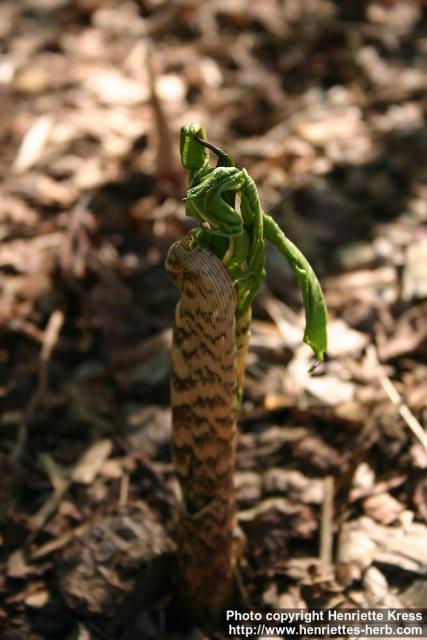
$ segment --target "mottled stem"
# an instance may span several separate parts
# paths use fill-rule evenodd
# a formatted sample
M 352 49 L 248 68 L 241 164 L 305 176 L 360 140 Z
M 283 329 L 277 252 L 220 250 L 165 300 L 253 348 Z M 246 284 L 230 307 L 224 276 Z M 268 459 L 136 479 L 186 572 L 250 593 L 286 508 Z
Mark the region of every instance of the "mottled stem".
M 232 593 L 235 568 L 235 551 L 233 537 L 235 522 L 235 502 L 233 479 L 235 462 L 237 373 L 236 362 L 236 292 L 225 266 L 211 251 L 194 241 L 191 235 L 171 246 L 166 262 L 166 268 L 171 274 L 181 294 L 176 312 L 172 351 L 171 393 L 173 424 L 173 460 L 181 488 L 183 499 L 182 525 L 180 535 L 180 555 L 183 581 L 182 590 L 188 606 L 197 617 L 217 616 L 226 605 Z

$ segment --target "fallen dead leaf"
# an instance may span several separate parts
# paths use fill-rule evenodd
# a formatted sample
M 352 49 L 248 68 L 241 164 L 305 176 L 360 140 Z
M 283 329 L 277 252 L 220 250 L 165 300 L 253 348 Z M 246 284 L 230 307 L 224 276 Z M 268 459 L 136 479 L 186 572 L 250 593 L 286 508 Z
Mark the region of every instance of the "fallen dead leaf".
M 413 298 L 423 298 L 427 297 L 427 280 L 426 276 L 427 270 L 427 235 L 410 244 L 407 249 L 402 282 L 402 298 L 405 300 L 410 300 Z
M 401 503 L 388 493 L 379 493 L 381 494 L 374 495 L 367 498 L 363 501 L 363 507 L 366 514 L 378 522 L 387 525 L 395 522 L 399 515 L 404 510 L 404 506 Z
M 128 78 L 115 70 L 106 70 L 104 71 L 99 71 L 90 76 L 85 83 L 88 90 L 91 91 L 100 102 L 109 106 L 132 106 L 140 104 L 149 98 L 149 94 L 148 85 L 144 86 L 132 79 Z
M 43 608 L 49 600 L 49 592 L 46 590 L 41 590 L 27 596 L 24 601 L 27 606 L 34 608 Z
M 16 173 L 22 173 L 37 164 L 42 155 L 48 140 L 53 124 L 53 117 L 50 115 L 44 115 L 36 120 L 26 134 L 17 153 L 13 168 Z
M 361 351 L 365 348 L 369 341 L 369 336 L 359 331 L 353 329 L 344 321 L 340 319 L 332 320 L 328 323 L 328 355 L 332 357 L 336 357 Z
M 340 562 L 357 561 L 362 562 L 366 568 L 374 561 L 397 567 L 406 571 L 423 574 L 427 571 L 427 526 L 420 523 L 410 523 L 393 527 L 375 523 L 372 519 L 364 515 L 361 518 L 347 522 L 343 526 L 339 539 L 338 554 Z
M 305 383 L 305 387 L 307 391 L 327 405 L 332 406 L 338 405 L 342 403 L 349 402 L 353 399 L 355 391 L 355 387 L 353 383 L 344 381 L 332 375 L 323 375 L 325 376 L 313 377 L 307 376 Z

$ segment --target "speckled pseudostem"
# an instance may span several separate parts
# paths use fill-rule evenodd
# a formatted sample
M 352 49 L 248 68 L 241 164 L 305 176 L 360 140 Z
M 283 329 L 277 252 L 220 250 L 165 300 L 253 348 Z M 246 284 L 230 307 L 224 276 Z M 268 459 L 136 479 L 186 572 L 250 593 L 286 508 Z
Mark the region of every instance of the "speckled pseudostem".
M 236 432 L 236 343 L 235 326 L 236 292 L 226 268 L 214 254 L 193 240 L 191 236 L 176 243 L 170 248 L 165 267 L 171 274 L 182 296 L 176 309 L 172 354 L 171 392 L 173 423 L 173 458 L 183 495 L 183 510 L 181 540 L 181 551 L 185 596 L 192 609 L 200 615 L 217 613 L 225 604 L 232 588 L 235 558 L 233 531 L 235 523 L 235 502 L 233 484 Z

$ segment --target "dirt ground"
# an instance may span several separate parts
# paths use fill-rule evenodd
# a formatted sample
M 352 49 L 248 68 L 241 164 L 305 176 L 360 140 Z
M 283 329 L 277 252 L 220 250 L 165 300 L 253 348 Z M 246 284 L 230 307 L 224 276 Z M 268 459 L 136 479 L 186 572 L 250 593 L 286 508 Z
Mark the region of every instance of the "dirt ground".
M 345 607 L 427 607 L 427 435 L 427 182 L 427 3 L 420 0 L 333 1 L 329 0 L 124 0 L 3 0 L 0 4 L 0 404 L 0 637 L 5 640 L 109 640 L 226 638 L 222 625 L 209 633 L 185 623 L 177 601 L 176 540 L 178 493 L 170 458 L 169 355 L 174 308 L 179 295 L 163 266 L 168 247 L 195 224 L 184 214 L 185 175 L 178 161 L 178 132 L 182 123 L 205 122 L 210 141 L 227 149 L 257 182 L 264 207 L 308 256 L 322 283 L 330 315 L 328 359 L 310 374 L 313 357 L 303 341 L 303 306 L 291 271 L 273 248 L 267 250 L 267 278 L 256 298 L 238 446 L 236 480 L 239 523 L 246 539 L 239 579 L 238 608 Z

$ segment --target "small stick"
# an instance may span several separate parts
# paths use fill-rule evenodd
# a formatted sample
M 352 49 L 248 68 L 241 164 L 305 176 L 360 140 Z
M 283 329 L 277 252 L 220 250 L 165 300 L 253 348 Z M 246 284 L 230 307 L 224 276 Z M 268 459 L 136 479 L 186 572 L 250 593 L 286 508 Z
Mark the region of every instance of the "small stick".
M 172 178 L 180 173 L 178 169 L 177 157 L 176 157 L 173 137 L 169 125 L 170 118 L 166 112 L 162 101 L 158 93 L 156 85 L 156 72 L 153 60 L 152 49 L 148 46 L 145 60 L 147 70 L 150 93 L 150 100 L 154 115 L 154 121 L 157 137 L 156 172 L 158 176 Z
M 322 573 L 325 578 L 330 573 L 332 565 L 333 537 L 333 521 L 334 509 L 333 505 L 334 499 L 334 480 L 333 476 L 328 476 L 324 478 L 324 490 L 321 517 L 320 540 L 320 560 Z
M 121 509 L 125 508 L 128 502 L 130 481 L 128 473 L 124 473 L 121 478 L 120 484 L 119 501 L 119 506 Z
M 408 427 L 427 451 L 427 434 L 425 430 L 406 404 L 403 402 L 402 398 L 394 385 L 390 379 L 386 374 L 382 366 L 379 361 L 377 351 L 375 345 L 370 345 L 367 350 L 367 358 L 374 367 L 379 381 L 384 391 L 391 403 L 397 407 L 399 413 Z
M 11 459 L 14 463 L 21 457 L 25 448 L 28 435 L 28 426 L 32 419 L 35 411 L 46 395 L 48 387 L 48 374 L 52 353 L 58 341 L 59 335 L 65 318 L 62 310 L 57 309 L 51 314 L 45 331 L 43 335 L 43 340 L 39 357 L 38 376 L 37 386 L 24 411 L 18 430 L 17 438 L 11 454 Z

